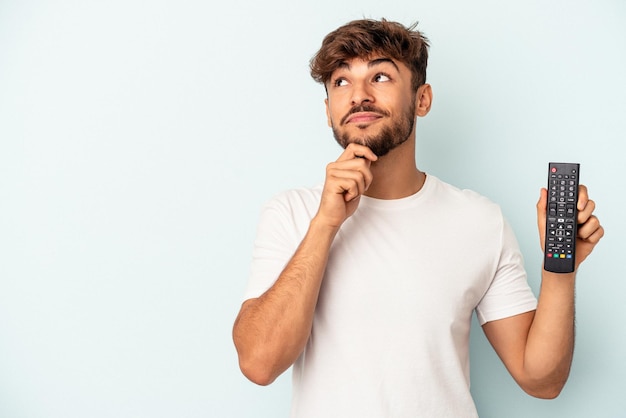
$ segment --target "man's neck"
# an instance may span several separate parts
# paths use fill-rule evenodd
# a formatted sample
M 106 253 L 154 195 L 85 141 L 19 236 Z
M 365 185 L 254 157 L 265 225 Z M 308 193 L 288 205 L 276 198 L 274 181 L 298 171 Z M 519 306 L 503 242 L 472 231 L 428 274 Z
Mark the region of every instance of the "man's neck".
M 373 176 L 373 180 L 365 195 L 369 197 L 388 200 L 393 199 L 397 199 L 410 196 L 418 192 L 422 187 L 425 181 L 426 175 L 417 168 L 415 160 L 415 141 L 413 137 L 397 147 L 371 165 L 371 169 Z

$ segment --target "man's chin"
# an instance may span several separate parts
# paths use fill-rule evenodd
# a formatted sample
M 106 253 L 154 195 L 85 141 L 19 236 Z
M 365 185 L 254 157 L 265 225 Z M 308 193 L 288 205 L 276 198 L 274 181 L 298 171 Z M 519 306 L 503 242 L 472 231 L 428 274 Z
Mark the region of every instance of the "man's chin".
M 337 131 L 333 130 L 334 135 L 336 140 L 342 148 L 346 149 L 348 145 L 352 143 L 368 147 L 379 157 L 388 153 L 393 148 L 393 144 L 390 149 L 390 141 L 385 141 L 385 137 L 380 135 L 366 135 L 357 136 L 359 135 L 349 136 L 344 133 L 340 134 Z
M 358 138 L 354 139 L 351 139 L 347 141 L 343 141 L 343 145 L 342 145 L 344 149 L 350 144 L 355 144 L 369 147 L 370 145 L 370 143 L 366 140 Z

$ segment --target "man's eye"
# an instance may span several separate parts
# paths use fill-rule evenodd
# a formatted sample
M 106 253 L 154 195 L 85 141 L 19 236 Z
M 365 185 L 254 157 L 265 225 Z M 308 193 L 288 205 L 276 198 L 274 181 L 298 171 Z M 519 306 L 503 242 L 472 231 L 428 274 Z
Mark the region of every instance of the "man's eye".
M 334 85 L 337 87 L 339 87 L 347 85 L 347 80 L 342 78 L 341 78 L 335 80 Z
M 377 82 L 383 82 L 390 81 L 390 77 L 386 74 L 382 73 L 378 73 L 374 78 L 374 81 Z

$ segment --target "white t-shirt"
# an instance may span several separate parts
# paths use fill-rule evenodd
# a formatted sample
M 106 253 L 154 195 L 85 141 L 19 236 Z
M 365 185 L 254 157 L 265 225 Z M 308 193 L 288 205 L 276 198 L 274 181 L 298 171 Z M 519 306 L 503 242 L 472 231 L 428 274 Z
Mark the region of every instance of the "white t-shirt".
M 513 233 L 497 205 L 472 191 L 460 190 L 429 175 L 422 189 L 413 196 L 396 200 L 384 200 L 362 197 L 358 209 L 342 226 L 333 242 L 315 313 L 311 335 L 304 351 L 293 367 L 293 396 L 291 416 L 295 418 L 372 417 L 476 417 L 477 413 L 469 389 L 469 333 L 474 309 L 481 324 L 533 310 L 537 302 L 527 283 L 522 257 Z M 285 192 L 268 203 L 263 210 L 254 249 L 251 276 L 244 299 L 257 297 L 270 288 L 300 243 L 318 209 L 322 186 Z

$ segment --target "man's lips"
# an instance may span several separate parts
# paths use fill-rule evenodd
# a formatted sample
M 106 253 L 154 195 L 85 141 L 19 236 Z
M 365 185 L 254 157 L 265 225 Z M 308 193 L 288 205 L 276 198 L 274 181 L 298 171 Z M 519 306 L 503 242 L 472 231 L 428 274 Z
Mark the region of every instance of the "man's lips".
M 366 123 L 374 121 L 379 119 L 383 117 L 381 114 L 372 112 L 358 112 L 349 115 L 346 119 L 344 123 L 348 124 L 349 123 Z
M 381 118 L 390 116 L 389 113 L 372 105 L 368 104 L 360 104 L 362 105 L 355 106 L 340 120 L 340 125 L 351 123 L 360 123 L 360 124 L 372 122 L 377 120 Z

